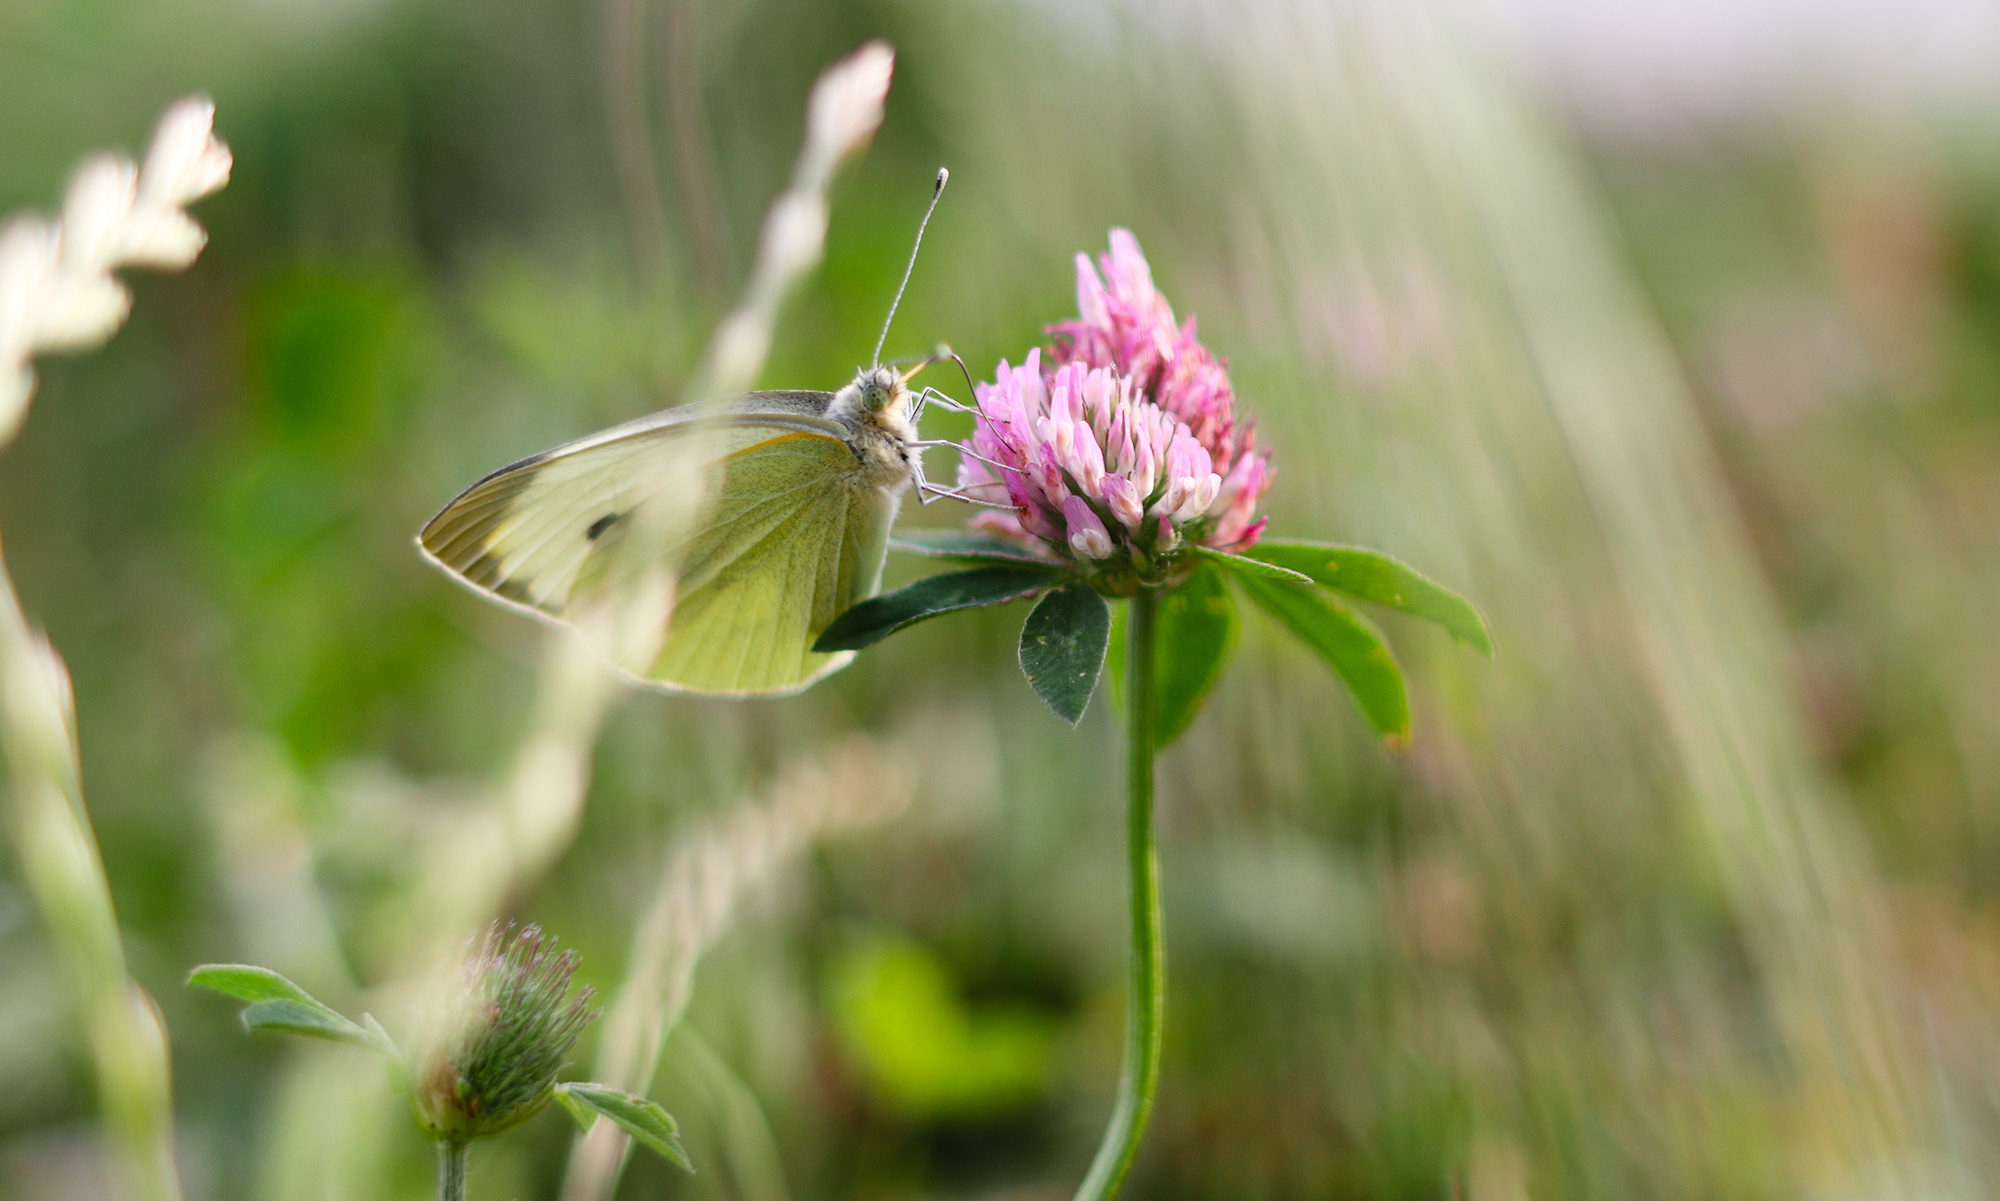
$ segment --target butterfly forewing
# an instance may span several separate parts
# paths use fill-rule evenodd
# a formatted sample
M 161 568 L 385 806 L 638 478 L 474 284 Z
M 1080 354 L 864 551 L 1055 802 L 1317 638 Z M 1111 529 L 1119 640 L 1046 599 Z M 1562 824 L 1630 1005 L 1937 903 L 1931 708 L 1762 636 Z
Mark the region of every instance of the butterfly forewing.
M 712 422 L 696 423 L 688 410 L 674 410 L 629 423 L 512 464 L 483 478 L 446 506 L 422 531 L 418 541 L 428 555 L 463 580 L 502 599 L 561 619 L 572 611 L 572 591 L 588 562 L 610 546 L 605 536 L 622 523 L 630 525 L 638 509 L 691 471 L 703 471 L 712 461 L 782 433 L 803 430 L 838 439 L 842 426 L 822 416 L 830 394 L 809 392 L 752 393 Z M 714 440 L 691 464 L 689 457 L 689 434 Z
M 630 423 L 503 468 L 472 486 L 427 524 L 418 540 L 428 555 L 463 581 L 512 604 L 567 623 L 595 605 L 619 606 L 635 561 L 671 572 L 676 599 L 656 655 L 636 664 L 600 645 L 618 667 L 649 683 L 709 692 L 751 693 L 795 690 L 846 662 L 850 655 L 814 654 L 809 647 L 835 615 L 876 590 L 895 498 L 859 482 L 845 426 L 825 416 L 829 393 L 752 393 L 711 421 L 697 422 L 682 409 Z

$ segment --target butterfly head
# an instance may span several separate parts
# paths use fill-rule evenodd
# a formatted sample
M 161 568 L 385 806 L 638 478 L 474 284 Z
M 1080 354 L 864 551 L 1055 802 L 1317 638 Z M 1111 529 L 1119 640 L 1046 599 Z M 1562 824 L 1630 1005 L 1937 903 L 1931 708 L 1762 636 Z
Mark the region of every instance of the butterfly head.
M 858 390 L 858 404 L 863 411 L 873 414 L 881 414 L 907 401 L 908 393 L 905 376 L 890 367 L 877 366 L 864 370 L 857 376 L 854 385 Z
M 894 439 L 903 440 L 915 437 L 912 397 L 905 374 L 893 367 L 878 366 L 861 369 L 849 384 L 836 393 L 830 406 L 829 415 L 860 429 L 877 431 Z

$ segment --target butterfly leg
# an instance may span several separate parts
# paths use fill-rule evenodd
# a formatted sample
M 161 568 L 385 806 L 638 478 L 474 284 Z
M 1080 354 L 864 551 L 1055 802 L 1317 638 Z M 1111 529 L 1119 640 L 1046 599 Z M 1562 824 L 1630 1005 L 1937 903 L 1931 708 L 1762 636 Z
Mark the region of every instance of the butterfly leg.
M 916 440 L 909 445 L 928 448 L 939 447 L 950 447 L 958 450 L 962 456 L 1004 470 L 1019 470 L 1019 468 L 978 454 L 969 450 L 962 443 L 949 440 Z
M 919 417 L 924 406 L 934 402 L 946 410 L 956 412 L 977 412 L 974 408 L 957 401 L 935 388 L 926 386 L 916 394 L 919 402 L 918 415 Z
M 926 506 L 936 497 L 932 494 L 942 489 L 929 481 L 924 470 L 921 450 L 909 458 L 914 487 L 919 503 Z
M 926 404 L 935 403 L 949 411 L 978 414 L 979 410 L 975 407 L 966 405 L 951 398 L 934 388 L 926 386 L 916 394 L 917 404 L 912 420 L 919 420 Z M 931 361 L 946 359 L 956 362 L 966 374 L 968 386 L 972 386 L 970 376 L 962 360 L 947 347 L 940 347 Z M 970 456 L 993 465 L 1003 467 L 1007 466 L 976 455 Z M 924 445 L 956 445 L 953 443 L 940 441 L 920 443 Z M 1003 428 L 999 433 L 1003 440 L 1012 441 Z
M 977 506 L 1009 511 L 1014 511 L 1018 506 L 988 501 L 969 495 L 970 489 L 999 486 L 999 481 L 987 481 L 956 489 L 947 489 L 937 485 L 919 483 L 917 490 L 920 504 L 927 505 L 935 500 L 952 499 Z
M 969 494 L 972 489 L 1005 486 L 1000 480 L 981 481 L 958 488 L 947 488 L 929 481 L 924 472 L 920 453 L 910 460 L 913 481 L 920 505 L 927 505 L 937 499 L 955 499 L 970 504 L 1012 511 L 1016 507 L 1011 504 L 1001 504 L 980 499 Z M 943 441 L 911 443 L 920 447 L 943 445 L 954 446 L 959 444 Z
M 957 488 L 947 488 L 929 481 L 925 476 L 920 459 L 911 460 L 913 481 L 920 504 L 927 505 L 937 499 L 957 499 L 970 504 L 1011 510 L 1015 506 L 998 504 L 971 496 L 969 492 L 973 489 L 984 487 L 1003 486 L 1001 481 L 984 481 Z

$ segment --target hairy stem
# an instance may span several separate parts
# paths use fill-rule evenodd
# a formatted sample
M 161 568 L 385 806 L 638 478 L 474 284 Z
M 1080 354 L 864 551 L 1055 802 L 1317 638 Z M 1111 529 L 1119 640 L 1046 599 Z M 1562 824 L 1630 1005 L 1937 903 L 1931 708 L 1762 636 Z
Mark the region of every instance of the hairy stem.
M 1144 590 L 1131 599 L 1126 633 L 1127 781 L 1127 827 L 1131 948 L 1126 1048 L 1115 1105 L 1095 1159 L 1076 1195 L 1076 1201 L 1103 1201 L 1116 1195 L 1134 1160 L 1151 1111 L 1159 1077 L 1165 997 L 1165 972 L 1158 862 L 1153 825 L 1153 764 L 1155 749 L 1154 652 L 1156 598 Z
M 439 1155 L 438 1192 L 439 1201 L 464 1201 L 466 1193 L 467 1166 L 469 1158 L 469 1143 L 441 1138 L 437 1143 Z

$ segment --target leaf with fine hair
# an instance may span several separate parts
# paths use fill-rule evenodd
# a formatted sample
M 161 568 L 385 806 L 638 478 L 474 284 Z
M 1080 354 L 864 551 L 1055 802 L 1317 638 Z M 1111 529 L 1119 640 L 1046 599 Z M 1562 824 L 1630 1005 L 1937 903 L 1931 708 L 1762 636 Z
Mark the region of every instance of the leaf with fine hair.
M 949 612 L 1004 603 L 1031 595 L 1052 586 L 1060 576 L 1057 567 L 1021 563 L 1004 566 L 989 566 L 925 577 L 901 589 L 863 601 L 836 617 L 812 647 L 817 653 L 862 649 L 911 624 Z
M 1489 657 L 1495 652 L 1484 616 L 1470 601 L 1390 555 L 1360 547 L 1307 542 L 1265 540 L 1248 552 L 1249 557 L 1303 574 L 1324 587 L 1364 601 L 1379 604 L 1436 624 L 1467 646 Z
M 1378 733 L 1391 741 L 1406 741 L 1410 732 L 1410 715 L 1403 675 L 1380 632 L 1367 619 L 1339 601 L 1312 587 L 1240 575 L 1237 582 L 1256 604 L 1287 627 L 1318 654 L 1341 676 L 1363 713 Z
M 890 539 L 890 549 L 931 557 L 981 562 L 1047 564 L 1048 560 L 1015 543 L 981 530 L 965 529 L 926 529 L 901 531 Z
M 1023 627 L 1019 647 L 1019 665 L 1036 693 L 1054 714 L 1073 727 L 1079 722 L 1104 666 L 1112 617 L 1104 598 L 1086 585 L 1074 582 L 1046 593 L 1029 614 Z
M 587 1082 L 572 1082 L 557 1085 L 554 1091 L 555 1099 L 583 1130 L 588 1131 L 597 1115 L 601 1115 L 609 1119 L 641 1143 L 684 1170 L 693 1173 L 694 1169 L 680 1141 L 676 1120 L 656 1103 L 606 1085 Z
M 374 1019 L 364 1014 L 364 1024 L 357 1024 L 321 1002 L 277 972 L 253 965 L 209 964 L 192 969 L 185 983 L 250 1003 L 239 1015 L 246 1031 L 269 1030 L 361 1046 L 399 1060 L 402 1053 Z
M 388 1053 L 388 1049 L 378 1045 L 367 1029 L 322 1006 L 285 999 L 258 1001 L 246 1007 L 239 1016 L 247 1031 L 269 1030 L 361 1046 Z
M 1287 567 L 1244 556 L 1196 545 L 1193 549 L 1195 554 L 1216 564 L 1242 578 L 1251 579 L 1281 580 L 1296 583 L 1311 583 L 1311 577 Z

